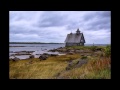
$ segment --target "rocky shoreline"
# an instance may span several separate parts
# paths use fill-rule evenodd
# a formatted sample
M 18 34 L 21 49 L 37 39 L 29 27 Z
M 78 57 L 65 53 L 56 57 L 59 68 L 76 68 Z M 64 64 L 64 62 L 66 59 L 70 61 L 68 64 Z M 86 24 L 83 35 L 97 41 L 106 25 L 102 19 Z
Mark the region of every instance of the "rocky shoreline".
M 89 49 L 83 49 L 85 50 L 81 49 L 75 49 L 71 48 L 71 49 L 64 47 L 60 47 L 56 49 L 53 49 L 49 50 L 48 53 L 39 54 L 34 54 L 33 56 L 33 52 L 36 52 L 34 51 L 21 51 L 13 52 L 11 53 L 15 53 L 10 56 L 13 56 L 14 58 L 10 58 L 11 59 L 14 61 L 16 61 L 14 59 L 15 57 L 16 60 L 16 54 L 18 56 L 25 55 L 29 55 L 29 58 L 26 59 L 32 58 L 31 57 L 31 55 L 33 59 L 34 57 L 35 59 L 35 55 L 39 55 L 38 59 L 39 58 L 41 60 L 45 60 L 50 56 L 66 55 L 73 55 L 78 53 L 82 56 L 92 56 L 94 54 L 96 54 L 96 55 L 101 53 L 101 49 L 99 48 L 97 48 L 94 52 L 93 54 L 93 51 Z M 59 52 L 59 54 L 55 54 L 55 52 Z M 20 60 L 18 57 L 17 61 L 19 59 Z M 50 54 L 49 52 L 51 52 Z

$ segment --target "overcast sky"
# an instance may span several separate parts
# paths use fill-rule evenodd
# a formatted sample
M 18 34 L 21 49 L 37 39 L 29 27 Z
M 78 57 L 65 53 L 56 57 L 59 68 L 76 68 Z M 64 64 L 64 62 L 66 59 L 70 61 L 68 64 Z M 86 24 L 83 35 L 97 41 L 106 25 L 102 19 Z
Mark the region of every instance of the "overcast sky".
M 64 43 L 64 42 L 66 38 L 67 34 L 71 33 L 69 32 L 75 33 L 78 28 L 84 35 L 85 41 L 86 39 L 86 44 L 110 44 L 111 42 L 111 12 L 109 11 L 10 11 L 9 14 L 10 15 L 9 18 L 10 24 L 9 22 L 10 36 L 10 42 L 53 42 Z

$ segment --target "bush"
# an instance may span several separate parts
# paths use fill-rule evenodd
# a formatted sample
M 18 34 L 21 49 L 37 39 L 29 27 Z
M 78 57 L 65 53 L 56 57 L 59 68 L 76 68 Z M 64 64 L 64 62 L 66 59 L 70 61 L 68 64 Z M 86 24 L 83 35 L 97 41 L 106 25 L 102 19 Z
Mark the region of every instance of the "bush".
M 98 46 L 91 46 L 91 48 L 89 48 L 93 51 L 95 51 L 97 47 Z
M 111 46 L 109 45 L 107 45 L 104 50 L 105 56 L 107 57 L 111 56 Z
M 82 59 L 87 59 L 87 56 L 83 56 L 83 57 L 80 58 Z

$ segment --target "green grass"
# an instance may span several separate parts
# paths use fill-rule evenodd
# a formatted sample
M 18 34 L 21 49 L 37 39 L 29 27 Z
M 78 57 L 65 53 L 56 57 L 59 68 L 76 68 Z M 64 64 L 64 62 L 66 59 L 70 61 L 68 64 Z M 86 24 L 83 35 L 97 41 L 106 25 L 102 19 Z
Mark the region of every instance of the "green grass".
M 111 47 L 112 46 L 108 45 L 104 48 L 104 52 L 106 57 L 110 57 L 111 55 Z
M 68 49 L 72 49 L 85 50 L 90 50 L 94 51 L 95 49 L 100 48 L 104 49 L 106 47 L 104 46 L 68 46 L 64 48 Z

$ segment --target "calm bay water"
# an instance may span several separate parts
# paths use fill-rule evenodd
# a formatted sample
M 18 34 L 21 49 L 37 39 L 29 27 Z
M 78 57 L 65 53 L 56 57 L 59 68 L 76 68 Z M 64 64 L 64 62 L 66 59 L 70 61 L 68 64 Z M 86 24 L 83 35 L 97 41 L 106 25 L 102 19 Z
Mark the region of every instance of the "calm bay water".
M 53 49 L 55 49 L 61 47 L 65 47 L 65 44 L 9 44 L 10 48 L 9 46 L 9 54 L 10 58 L 14 58 L 10 55 L 13 54 L 15 54 L 11 52 L 22 51 L 34 51 L 36 52 L 33 52 L 33 56 L 34 54 L 36 58 L 37 58 L 40 56 L 35 54 L 51 53 L 59 54 L 59 52 L 48 52 L 48 50 Z M 25 59 L 29 57 L 29 55 L 23 55 L 19 56 L 15 56 L 21 59 Z M 97 45 L 96 43 L 96 46 L 106 46 L 106 44 L 99 44 Z M 94 44 L 85 44 L 85 46 L 91 46 Z M 14 47 L 11 47 L 12 46 Z M 19 47 L 16 47 L 17 46 Z
M 48 50 L 53 49 L 60 48 L 58 47 L 63 47 L 66 45 L 64 44 L 10 44 L 9 47 L 10 45 L 9 50 L 9 54 L 10 58 L 14 58 L 14 57 L 10 55 L 14 54 L 16 54 L 11 52 L 22 51 L 36 51 L 31 54 L 35 55 L 36 59 L 37 58 L 40 56 L 35 54 L 41 54 L 46 53 L 53 54 L 51 53 L 55 54 L 59 54 L 59 52 L 48 52 Z M 17 55 L 15 56 L 21 59 L 24 59 L 29 58 L 29 55 L 25 55 L 17 56 Z M 17 46 L 19 47 L 16 47 Z
M 66 45 L 64 44 L 11 44 L 8 46 L 24 46 L 22 47 L 10 47 L 10 50 L 8 51 L 35 51 L 39 50 L 39 51 L 47 49 L 48 50 L 56 48 L 63 47 Z

